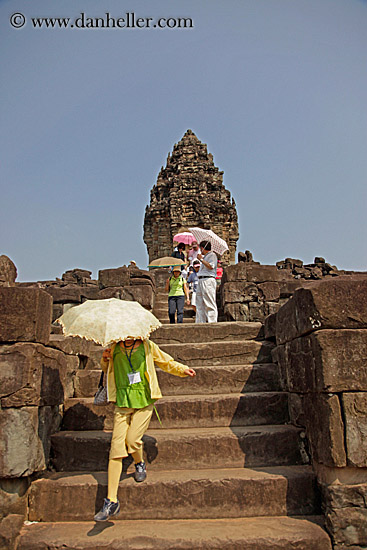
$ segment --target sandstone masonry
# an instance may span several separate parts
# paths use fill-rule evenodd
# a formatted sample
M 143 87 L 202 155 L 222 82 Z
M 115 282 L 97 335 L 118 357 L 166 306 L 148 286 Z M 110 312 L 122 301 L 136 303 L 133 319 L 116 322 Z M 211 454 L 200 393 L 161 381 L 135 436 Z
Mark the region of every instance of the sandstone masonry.
M 225 240 L 229 247 L 229 252 L 225 253 L 222 258 L 224 264 L 235 263 L 236 244 L 239 237 L 236 207 L 234 200 L 229 192 L 222 183 L 223 175 L 214 164 L 212 154 L 208 153 L 206 144 L 202 143 L 191 130 L 187 130 L 182 139 L 174 146 L 172 154 L 168 155 L 166 167 L 161 169 L 156 183 L 151 191 L 150 198 L 150 205 L 146 207 L 144 226 L 144 241 L 147 247 L 150 261 L 159 257 L 171 255 L 173 248 L 173 237 L 177 232 L 196 226 L 212 230 Z

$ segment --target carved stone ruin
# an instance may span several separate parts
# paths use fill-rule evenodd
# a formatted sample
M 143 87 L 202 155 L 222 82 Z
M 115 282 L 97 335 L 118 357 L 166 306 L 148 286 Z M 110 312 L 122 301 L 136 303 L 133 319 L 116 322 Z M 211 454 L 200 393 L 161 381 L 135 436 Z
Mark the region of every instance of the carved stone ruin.
M 223 265 L 236 262 L 236 244 L 239 237 L 237 215 L 235 202 L 230 193 L 222 184 L 223 174 L 214 164 L 212 154 L 208 153 L 206 144 L 202 143 L 191 130 L 187 130 L 182 139 L 174 146 L 172 154 L 168 154 L 166 167 L 161 169 L 156 183 L 151 191 L 150 205 L 146 207 L 144 226 L 144 241 L 147 247 L 150 261 L 163 256 L 171 255 L 173 248 L 173 237 L 180 231 L 196 226 L 212 230 L 227 242 L 230 250 L 223 255 Z

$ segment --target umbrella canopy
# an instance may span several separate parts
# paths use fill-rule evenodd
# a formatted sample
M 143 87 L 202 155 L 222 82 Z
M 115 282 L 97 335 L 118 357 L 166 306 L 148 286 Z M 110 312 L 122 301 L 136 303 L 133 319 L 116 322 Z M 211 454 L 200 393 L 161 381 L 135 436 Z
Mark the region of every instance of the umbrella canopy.
M 156 317 L 137 302 L 121 300 L 114 298 L 101 300 L 88 300 L 82 304 L 71 308 L 62 315 L 57 321 L 62 325 L 63 333 L 67 336 L 76 336 L 91 340 L 105 347 L 112 343 L 127 339 L 129 337 L 137 339 L 147 339 L 152 332 L 161 326 L 160 322 Z
M 165 257 L 162 257 L 154 260 L 147 266 L 150 267 L 169 267 L 185 265 L 187 263 L 182 260 L 178 258 L 174 258 L 169 256 Z
M 225 251 L 229 250 L 227 243 L 215 233 L 212 230 L 208 230 L 197 227 L 193 227 L 195 228 L 190 228 L 190 231 L 194 236 L 198 243 L 205 241 L 210 241 L 212 250 L 220 255 L 222 255 Z
M 180 243 L 181 242 L 185 244 L 189 244 L 189 245 L 194 241 L 196 240 L 193 234 L 189 232 L 183 232 L 177 234 L 173 237 L 173 241 L 176 242 Z

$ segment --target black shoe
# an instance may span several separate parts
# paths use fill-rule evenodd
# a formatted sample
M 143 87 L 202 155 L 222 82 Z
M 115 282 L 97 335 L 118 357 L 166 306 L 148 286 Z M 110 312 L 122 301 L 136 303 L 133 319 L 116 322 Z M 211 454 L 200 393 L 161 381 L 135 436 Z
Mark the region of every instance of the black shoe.
M 145 462 L 140 462 L 135 464 L 135 469 L 134 478 L 136 482 L 143 482 L 146 478 L 146 467 Z
M 120 512 L 120 505 L 118 500 L 115 504 L 115 502 L 113 502 L 108 499 L 104 499 L 104 501 L 102 509 L 94 516 L 94 520 L 97 521 L 105 521 L 109 519 L 110 517 L 115 516 Z

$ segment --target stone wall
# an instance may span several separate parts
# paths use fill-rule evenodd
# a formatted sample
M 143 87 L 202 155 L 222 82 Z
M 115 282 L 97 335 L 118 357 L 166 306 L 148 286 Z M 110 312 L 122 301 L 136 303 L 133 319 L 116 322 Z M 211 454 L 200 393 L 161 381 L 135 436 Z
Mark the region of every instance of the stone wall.
M 277 346 L 273 352 L 274 358 L 280 367 L 283 389 L 290 392 L 290 418 L 295 425 L 305 427 L 313 464 L 321 487 L 327 528 L 333 540 L 335 550 L 361 550 L 367 547 L 367 302 L 367 278 L 350 276 L 317 282 L 295 291 L 294 296 L 276 313 L 274 331 Z
M 220 320 L 229 321 L 259 321 L 264 323 L 267 316 L 274 314 L 283 306 L 298 288 L 307 288 L 309 284 L 317 280 L 330 280 L 339 276 L 365 277 L 367 274 L 343 271 L 327 263 L 324 258 L 316 257 L 313 264 L 305 264 L 300 260 L 288 258 L 273 265 L 262 265 L 258 262 L 253 261 L 251 252 L 247 251 L 243 253 L 238 254 L 239 263 L 225 267 L 218 296 L 218 303 L 220 315 Z
M 146 308 L 151 311 L 154 305 L 155 285 L 154 277 L 147 271 L 134 267 L 123 267 L 100 270 L 98 280 L 91 279 L 91 271 L 76 268 L 65 272 L 60 279 L 27 283 L 16 283 L 17 286 L 23 288 L 28 287 L 41 288 L 53 297 L 52 314 L 52 322 L 62 315 L 67 309 L 91 299 L 119 298 L 124 300 L 137 301 Z
M 46 468 L 50 457 L 50 436 L 59 429 L 62 417 L 64 400 L 75 395 L 75 381 L 77 370 L 86 366 L 88 362 L 94 360 L 92 343 L 78 338 L 66 338 L 50 334 L 52 311 L 52 297 L 40 288 L 0 287 L 0 491 L 0 548 L 12 549 L 18 532 L 27 516 L 27 492 L 33 477 Z
M 289 269 L 280 270 L 276 266 L 259 264 L 254 262 L 240 262 L 235 265 L 229 266 L 224 269 L 218 296 L 220 318 L 225 321 L 257 321 L 264 322 L 266 317 L 277 312 L 282 305 L 286 302 L 296 289 L 303 285 L 302 280 L 296 280 Z

